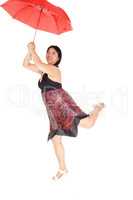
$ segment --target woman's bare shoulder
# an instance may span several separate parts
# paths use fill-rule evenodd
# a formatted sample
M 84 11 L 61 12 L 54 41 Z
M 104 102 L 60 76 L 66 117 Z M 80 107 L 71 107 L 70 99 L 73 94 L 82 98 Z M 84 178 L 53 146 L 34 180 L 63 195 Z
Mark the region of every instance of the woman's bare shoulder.
M 54 81 L 60 82 L 61 83 L 62 82 L 61 71 L 58 67 L 57 69 L 57 73 L 56 73 L 52 75 L 48 74 L 49 77 Z

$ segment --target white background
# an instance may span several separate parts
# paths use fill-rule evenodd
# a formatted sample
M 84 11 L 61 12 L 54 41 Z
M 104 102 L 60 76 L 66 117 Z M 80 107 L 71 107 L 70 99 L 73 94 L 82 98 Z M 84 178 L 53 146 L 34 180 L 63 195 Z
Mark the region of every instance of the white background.
M 133 15 L 131 1 L 115 0 L 71 1 L 51 0 L 50 2 L 65 9 L 71 19 L 73 27 L 73 31 L 59 35 L 38 31 L 35 42 L 38 55 L 45 61 L 45 53 L 48 46 L 52 44 L 57 44 L 62 49 L 63 57 L 60 67 L 62 74 L 62 82 L 63 86 L 87 114 L 92 110 L 94 104 L 101 101 L 105 102 L 106 108 L 101 112 L 97 121 L 94 127 L 90 129 L 78 128 L 78 137 L 75 138 L 67 137 L 62 138 L 65 150 L 66 161 L 69 172 L 67 176 L 55 183 L 51 178 L 55 173 L 58 168 L 58 164 L 54 152 L 51 141 L 47 143 L 47 139 L 49 128 L 49 123 L 45 108 L 41 98 L 41 94 L 37 84 L 40 77 L 40 75 L 24 68 L 22 65 L 23 58 L 27 52 L 27 43 L 33 40 L 34 33 L 34 29 L 14 19 L 4 10 L 0 7 L 0 182 L 1 184 L 0 199 L 28 200 L 59 199 L 75 199 L 104 200 L 133 199 L 133 144 L 132 132 L 129 122 L 129 115 L 132 110 L 129 105 L 129 101 L 132 97 L 132 72 L 133 63 L 132 59 L 133 49 Z M 0 3 L 5 2 L 1 0 Z

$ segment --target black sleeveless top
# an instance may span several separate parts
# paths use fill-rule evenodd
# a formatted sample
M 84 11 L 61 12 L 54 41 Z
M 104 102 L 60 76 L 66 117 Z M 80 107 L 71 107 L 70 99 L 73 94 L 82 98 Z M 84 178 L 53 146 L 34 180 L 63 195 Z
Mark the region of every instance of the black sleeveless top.
M 38 81 L 38 86 L 41 90 L 41 92 L 50 90 L 58 88 L 61 88 L 62 86 L 62 84 L 58 82 L 54 81 L 49 78 L 47 73 L 44 73 L 41 80 Z

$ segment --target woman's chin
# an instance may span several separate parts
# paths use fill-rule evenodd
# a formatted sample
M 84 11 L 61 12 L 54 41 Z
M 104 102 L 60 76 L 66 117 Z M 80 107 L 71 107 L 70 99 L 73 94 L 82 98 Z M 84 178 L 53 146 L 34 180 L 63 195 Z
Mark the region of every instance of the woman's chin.
M 52 62 L 48 62 L 48 64 L 54 65 L 54 63 Z

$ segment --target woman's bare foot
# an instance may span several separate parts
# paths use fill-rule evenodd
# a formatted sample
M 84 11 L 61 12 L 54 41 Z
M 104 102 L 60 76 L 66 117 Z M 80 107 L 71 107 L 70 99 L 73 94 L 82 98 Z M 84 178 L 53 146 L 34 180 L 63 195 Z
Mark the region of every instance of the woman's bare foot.
M 67 173 L 68 173 L 68 170 L 67 169 L 61 170 L 63 169 L 58 169 L 58 170 L 55 176 L 52 177 L 53 180 L 57 180 L 61 178 L 61 177 Z
M 89 113 L 93 115 L 98 115 L 98 114 L 105 106 L 105 104 L 103 103 L 100 103 L 93 105 L 94 106 L 94 110 Z
M 99 103 L 95 105 L 94 106 L 94 110 L 99 112 L 100 111 L 105 107 L 105 104 L 103 103 Z

